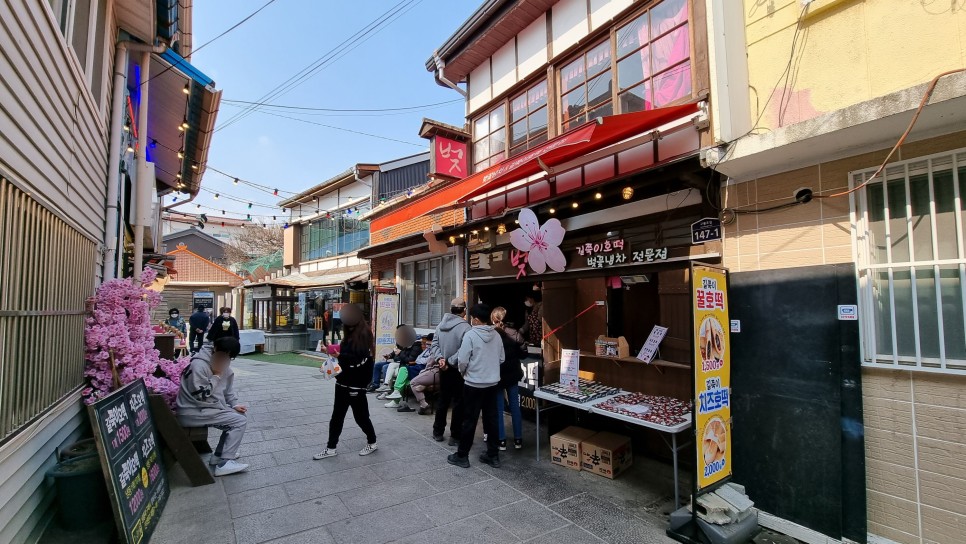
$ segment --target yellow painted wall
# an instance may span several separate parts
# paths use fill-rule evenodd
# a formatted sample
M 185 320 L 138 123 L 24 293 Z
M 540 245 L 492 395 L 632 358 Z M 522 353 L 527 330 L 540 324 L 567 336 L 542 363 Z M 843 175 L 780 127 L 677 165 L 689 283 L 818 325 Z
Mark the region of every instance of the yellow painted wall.
M 748 54 L 752 122 L 765 110 L 757 126 L 764 128 L 785 126 L 927 82 L 943 71 L 966 67 L 966 3 L 961 0 L 814 0 L 802 22 L 785 98 L 786 106 L 779 124 L 779 116 L 784 80 L 780 80 L 791 56 L 792 42 L 802 9 L 801 0 L 743 0 Z

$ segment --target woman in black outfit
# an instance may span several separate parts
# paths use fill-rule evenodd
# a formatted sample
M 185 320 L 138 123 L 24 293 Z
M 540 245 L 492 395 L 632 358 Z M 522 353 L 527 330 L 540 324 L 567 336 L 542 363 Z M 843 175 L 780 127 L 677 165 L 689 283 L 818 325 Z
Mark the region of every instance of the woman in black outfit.
M 221 307 L 219 316 L 215 318 L 209 331 L 207 339 L 211 342 L 214 342 L 220 338 L 230 336 L 238 340 L 240 339 L 239 328 L 238 324 L 235 318 L 231 316 L 232 309 L 229 307 Z
M 312 458 L 316 460 L 326 459 L 337 455 L 336 448 L 343 428 L 345 417 L 350 407 L 356 422 L 367 437 L 367 444 L 358 454 L 364 456 L 375 452 L 377 448 L 375 431 L 369 415 L 369 409 L 366 397 L 366 390 L 372 375 L 373 360 L 372 355 L 374 337 L 371 328 L 364 318 L 362 310 L 356 304 L 348 304 L 341 310 L 341 319 L 345 334 L 345 338 L 340 345 L 338 360 L 342 370 L 336 379 L 334 406 L 329 428 L 329 435 L 326 448 Z

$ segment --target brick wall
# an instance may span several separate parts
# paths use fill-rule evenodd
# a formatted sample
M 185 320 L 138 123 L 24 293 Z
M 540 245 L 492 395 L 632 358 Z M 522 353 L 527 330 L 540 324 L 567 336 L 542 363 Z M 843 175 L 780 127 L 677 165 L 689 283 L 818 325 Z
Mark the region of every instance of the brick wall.
M 374 281 L 380 277 L 380 273 L 387 270 L 395 272 L 397 260 L 423 254 L 428 252 L 428 245 L 424 245 L 420 247 L 402 251 L 370 259 L 371 275 Z
M 809 203 L 787 209 L 760 214 L 743 214 L 725 228 L 723 247 L 725 265 L 733 272 L 740 272 L 853 262 L 849 197 L 839 197 L 834 199 L 816 199 Z M 848 172 L 878 167 L 889 151 L 884 149 L 839 160 L 824 162 L 805 168 L 742 182 L 722 189 L 722 200 L 726 207 L 745 210 L 756 210 L 790 202 L 794 191 L 802 187 L 811 187 L 816 194 L 832 194 L 848 187 Z M 966 131 L 904 145 L 894 156 L 894 160 L 905 160 L 966 146 Z
M 465 220 L 465 212 L 461 209 L 444 212 L 437 214 L 418 217 L 404 222 L 394 226 L 370 233 L 370 244 L 375 245 L 385 243 L 409 235 L 431 231 L 434 226 L 441 227 L 448 227 L 463 224 Z

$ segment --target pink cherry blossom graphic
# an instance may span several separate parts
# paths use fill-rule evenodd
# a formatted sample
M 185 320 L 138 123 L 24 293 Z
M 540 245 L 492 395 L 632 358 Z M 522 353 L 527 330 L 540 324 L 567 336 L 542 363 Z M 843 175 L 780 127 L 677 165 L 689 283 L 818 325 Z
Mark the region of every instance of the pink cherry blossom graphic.
M 520 211 L 518 218 L 520 228 L 511 232 L 510 239 L 513 246 L 520 251 L 527 252 L 529 265 L 536 274 L 544 273 L 548 267 L 557 272 L 564 272 L 566 265 L 566 259 L 559 247 L 563 240 L 565 231 L 557 218 L 550 219 L 541 227 L 535 214 L 532 210 L 525 208 Z

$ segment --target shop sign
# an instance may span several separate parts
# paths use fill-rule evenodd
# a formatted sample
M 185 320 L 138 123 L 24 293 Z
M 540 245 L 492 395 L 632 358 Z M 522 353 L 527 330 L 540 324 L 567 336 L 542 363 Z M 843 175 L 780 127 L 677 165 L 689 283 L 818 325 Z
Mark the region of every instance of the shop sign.
M 434 136 L 435 160 L 435 169 L 436 173 L 457 178 L 462 178 L 468 175 L 467 160 L 467 143 L 461 142 L 441 136 Z
M 579 393 L 579 358 L 580 354 L 579 350 L 563 349 L 561 351 L 560 378 L 560 384 L 568 391 L 575 393 Z
M 199 291 L 197 292 L 193 292 L 192 301 L 192 305 L 193 309 L 197 309 L 200 306 L 211 314 L 214 310 L 215 293 L 210 291 Z
M 704 218 L 691 224 L 692 240 L 692 245 L 721 240 L 722 236 L 721 231 L 721 221 L 717 218 Z
M 838 320 L 843 321 L 858 321 L 857 305 L 838 305 Z
M 385 294 L 381 293 L 377 295 L 376 305 L 375 326 L 375 339 L 376 351 L 375 356 L 376 360 L 381 360 L 382 356 L 393 351 L 395 343 L 395 334 L 398 318 L 398 310 L 399 294 Z
M 668 328 L 657 325 L 655 325 L 645 343 L 636 357 L 646 363 L 650 364 L 653 360 L 658 350 L 658 346 L 665 337 L 668 330 Z
M 692 269 L 692 295 L 694 323 L 695 425 L 697 436 L 697 490 L 704 489 L 732 475 L 732 457 L 730 397 L 730 322 L 728 312 L 727 281 L 727 270 L 695 265 Z
M 528 266 L 535 274 L 543 274 L 548 268 L 557 272 L 563 272 L 566 267 L 566 258 L 559 247 L 566 232 L 558 219 L 552 217 L 541 227 L 534 211 L 524 207 L 519 213 L 518 220 L 520 227 L 510 233 L 510 240 L 514 249 L 510 251 L 511 264 L 517 269 L 517 279 L 527 275 L 526 270 Z
M 624 252 L 607 254 L 603 253 L 587 256 L 587 265 L 591 268 L 603 268 L 611 266 L 624 264 L 628 261 L 628 257 Z M 630 261 L 633 263 L 649 263 L 659 261 L 667 260 L 668 254 L 668 250 L 665 246 L 664 248 L 649 248 L 631 253 Z

